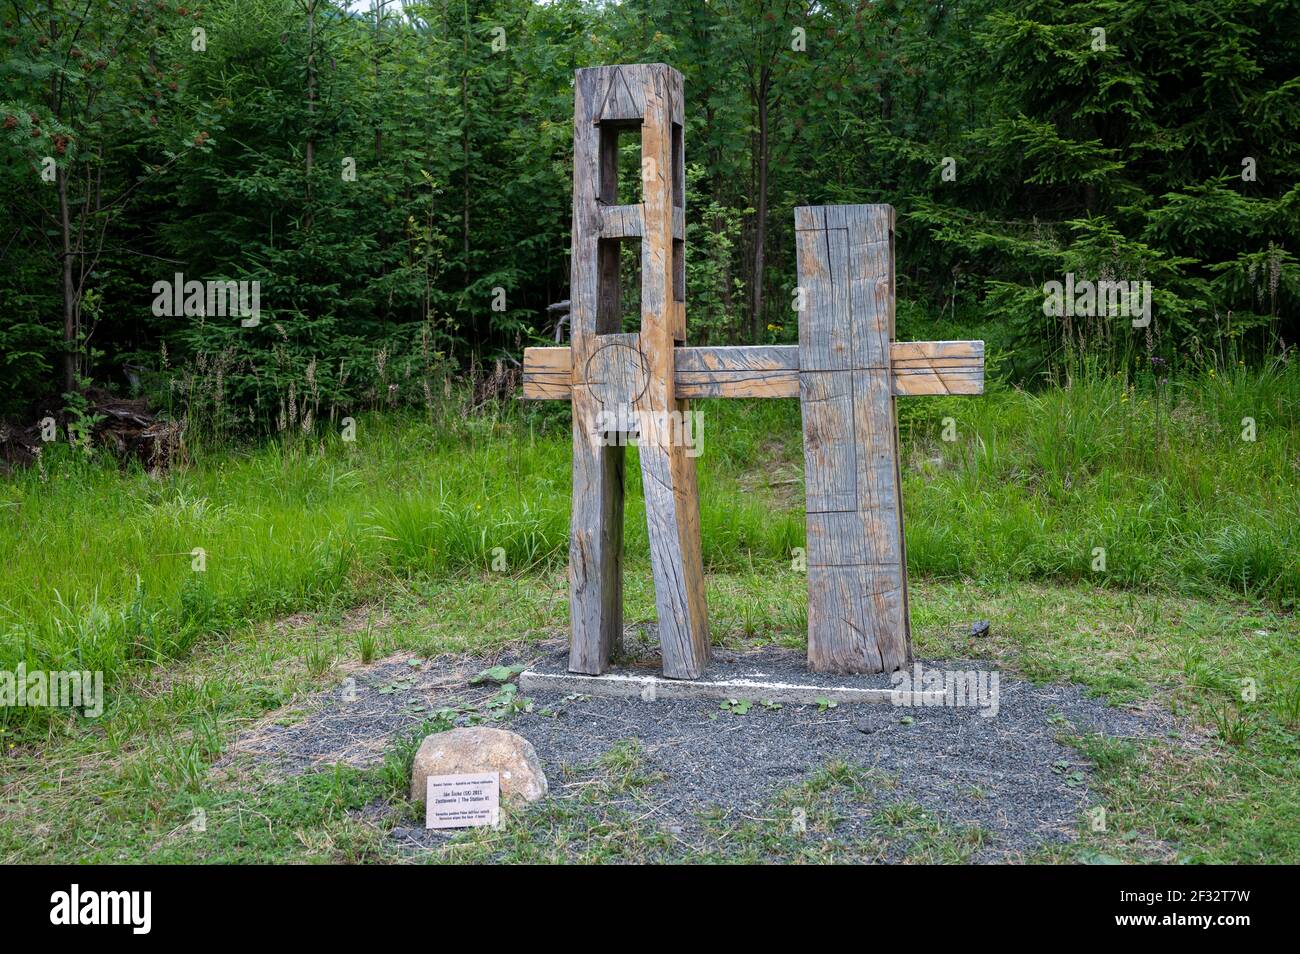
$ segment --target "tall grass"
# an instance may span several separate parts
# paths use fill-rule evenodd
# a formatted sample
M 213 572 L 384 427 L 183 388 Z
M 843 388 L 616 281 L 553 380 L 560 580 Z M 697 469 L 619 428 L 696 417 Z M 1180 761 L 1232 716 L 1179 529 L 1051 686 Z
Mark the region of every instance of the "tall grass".
M 1293 606 L 1300 595 L 1300 369 L 1279 363 L 1255 372 L 1242 368 L 1138 386 L 1120 376 L 1075 378 L 1070 386 L 1036 393 L 1002 392 L 975 399 L 899 403 L 908 465 L 904 488 L 910 567 L 919 574 L 986 579 L 1088 579 L 1099 583 L 1205 592 L 1223 588 Z M 953 417 L 958 440 L 942 441 L 942 418 Z
M 0 669 L 102 669 L 110 680 L 127 667 L 183 654 L 201 639 L 277 615 L 379 594 L 396 578 L 422 577 L 447 586 L 465 572 L 524 572 L 562 565 L 567 556 L 570 472 L 568 415 L 565 407 L 494 406 L 489 413 L 361 417 L 353 443 L 332 434 L 296 435 L 255 448 L 197 451 L 188 466 L 157 477 L 54 445 L 37 466 L 0 482 Z M 1038 393 L 1001 389 L 979 398 L 909 399 L 899 401 L 909 566 L 913 575 L 986 580 L 1088 580 L 1099 584 L 1247 595 L 1294 607 L 1300 590 L 1300 368 L 1279 363 L 1262 370 L 1230 369 L 1162 382 L 1095 375 Z M 699 461 L 705 560 L 715 570 L 766 561 L 780 572 L 803 541 L 801 437 L 797 402 L 705 402 L 704 449 Z M 627 544 L 634 572 L 648 550 L 635 449 L 628 452 Z M 1255 420 L 1254 441 L 1243 440 L 1243 417 Z M 956 440 L 943 440 L 945 418 L 952 418 Z

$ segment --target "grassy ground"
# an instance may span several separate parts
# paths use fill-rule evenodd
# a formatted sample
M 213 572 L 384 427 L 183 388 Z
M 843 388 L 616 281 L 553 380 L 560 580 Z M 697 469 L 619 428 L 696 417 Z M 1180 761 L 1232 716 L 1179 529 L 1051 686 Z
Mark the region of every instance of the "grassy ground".
M 435 425 L 409 419 L 362 419 L 354 441 L 291 439 L 248 452 L 195 452 L 195 464 L 157 479 L 54 445 L 40 467 L 0 483 L 0 667 L 102 669 L 111 676 L 133 665 L 175 657 L 207 635 L 290 612 L 381 595 L 394 581 L 490 567 L 499 553 L 511 571 L 561 564 L 566 556 L 569 492 L 567 408 L 537 406 L 476 415 L 445 407 Z M 1239 371 L 1138 390 L 1105 378 L 1035 394 L 1001 390 L 981 398 L 900 400 L 909 565 L 914 578 L 1074 581 L 1209 595 L 1233 592 L 1294 608 L 1300 581 L 1300 367 L 1262 372 Z M 700 459 L 704 553 L 712 570 L 735 570 L 759 560 L 784 561 L 803 543 L 801 460 L 797 402 L 705 402 L 704 449 Z M 645 551 L 645 526 L 637 480 L 631 480 L 627 527 L 630 552 Z M 1241 439 L 1244 418 L 1254 420 L 1254 440 Z
M 562 632 L 565 619 L 563 574 L 554 571 L 519 575 L 481 574 L 393 590 L 384 605 L 333 608 L 207 641 L 184 660 L 143 674 L 119 694 L 116 708 L 97 722 L 67 719 L 47 742 L 18 744 L 4 764 L 0 824 L 0 861 L 398 861 L 410 858 L 387 835 L 393 824 L 418 825 L 418 811 L 405 801 L 409 780 L 401 744 L 386 763 L 369 770 L 338 768 L 287 778 L 257 771 L 227 775 L 209 768 L 237 734 L 312 691 L 332 686 L 361 661 L 409 651 L 426 657 L 472 649 L 485 651 Z M 1079 680 L 1114 701 L 1172 707 L 1196 730 L 1196 744 L 1096 740 L 1060 731 L 1093 764 L 1095 801 L 1107 808 L 1107 832 L 1093 832 L 1081 818 L 1079 842 L 1026 860 L 1293 861 L 1300 859 L 1300 718 L 1280 701 L 1296 680 L 1300 626 L 1293 616 L 1250 601 L 1230 602 L 1059 585 L 921 582 L 913 590 L 917 653 L 929 657 L 989 657 L 1021 677 Z M 705 817 L 687 841 L 643 817 L 655 806 L 635 747 L 628 744 L 588 768 L 599 782 L 569 788 L 554 778 L 555 796 L 502 831 L 469 833 L 420 860 L 965 860 L 980 846 L 982 832 L 949 828 L 916 806 L 881 798 L 897 780 L 838 764 L 773 799 L 770 810 L 754 817 Z M 788 612 L 804 581 L 781 564 L 712 575 L 708 593 L 719 640 L 731 646 L 800 645 L 801 634 Z M 628 618 L 641 621 L 654 615 L 648 568 L 638 560 L 629 567 Z M 846 840 L 832 835 L 835 819 L 850 813 L 872 817 L 872 836 Z M 978 615 L 996 621 L 990 638 L 971 643 L 967 623 Z M 794 803 L 808 811 L 808 834 L 792 832 L 789 821 Z M 365 808 L 380 800 L 396 807 L 396 816 L 377 820 Z M 1258 680 L 1258 702 L 1240 701 L 1242 678 Z M 201 808 L 206 831 L 191 828 Z
M 401 798 L 395 770 L 349 771 L 225 788 L 211 780 L 208 767 L 239 729 L 337 674 L 345 660 L 402 649 L 426 653 L 474 649 L 563 630 L 567 612 L 562 577 L 569 505 L 567 411 L 555 406 L 470 415 L 450 406 L 437 420 L 363 418 L 355 441 L 290 439 L 245 452 L 195 450 L 192 465 L 159 478 L 51 447 L 39 468 L 0 482 L 0 669 L 104 669 L 109 682 L 109 710 L 94 722 L 35 710 L 1 709 L 0 859 L 358 859 L 395 857 L 381 827 L 347 812 L 376 798 Z M 1132 858 L 1238 861 L 1300 859 L 1297 793 L 1300 639 L 1294 614 L 1300 578 L 1300 368 L 1237 370 L 1137 388 L 1102 377 L 1035 394 L 999 389 L 982 398 L 900 400 L 913 613 L 920 655 L 989 655 L 1030 678 L 1076 680 L 1119 699 L 1149 699 L 1182 711 L 1217 741 L 1204 752 L 1076 739 L 1096 767 L 1105 801 L 1122 821 L 1069 850 Z M 707 402 L 701 470 L 704 542 L 715 636 L 798 644 L 806 619 L 791 552 L 803 541 L 798 412 L 794 402 Z M 963 858 L 978 839 L 892 805 L 880 831 L 910 833 L 902 846 L 794 839 L 772 820 L 718 820 L 702 843 L 684 847 L 640 822 L 560 799 L 503 835 L 469 835 L 444 857 L 878 857 Z M 849 767 L 830 766 L 798 798 L 824 797 L 809 830 L 888 780 L 861 778 Z M 629 480 L 629 620 L 652 618 L 638 482 Z M 954 635 L 972 618 L 994 619 L 994 640 L 972 648 Z M 195 807 L 213 819 L 201 835 L 187 825 Z M 1254 679 L 1258 700 L 1243 701 L 1241 679 Z M 289 613 L 307 614 L 299 626 L 272 623 Z M 373 622 L 356 623 L 359 604 Z

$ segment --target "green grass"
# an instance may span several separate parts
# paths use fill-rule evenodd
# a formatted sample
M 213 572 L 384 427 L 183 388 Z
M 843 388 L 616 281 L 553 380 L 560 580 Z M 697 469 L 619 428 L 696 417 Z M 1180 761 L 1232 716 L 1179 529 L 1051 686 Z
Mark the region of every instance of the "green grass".
M 466 416 L 451 410 L 434 424 L 407 418 L 364 418 L 354 441 L 290 439 L 246 451 L 199 452 L 192 465 L 157 478 L 54 446 L 39 467 L 0 482 L 0 668 L 104 670 L 111 682 L 133 665 L 175 658 L 203 638 L 288 613 L 375 598 L 399 580 L 432 579 L 504 565 L 509 574 L 563 564 L 570 498 L 567 409 L 552 405 Z M 999 389 L 981 398 L 900 400 L 909 568 L 915 578 L 1069 581 L 1210 595 L 1232 592 L 1293 608 L 1300 593 L 1300 369 L 1293 367 L 1235 371 L 1136 390 L 1115 379 L 1095 379 L 1035 394 Z M 700 459 L 704 554 L 713 572 L 787 560 L 803 542 L 801 446 L 797 402 L 705 402 L 704 452 Z M 639 480 L 628 483 L 627 546 L 634 555 L 647 549 Z M 1244 416 L 1256 420 L 1255 441 L 1240 439 Z M 957 439 L 942 439 L 947 418 Z
M 983 398 L 900 402 L 900 421 L 910 472 L 905 481 L 909 566 L 919 574 L 986 580 L 1089 580 L 1105 584 L 1210 594 L 1225 589 L 1295 607 L 1300 590 L 1300 371 L 1296 366 L 1253 372 L 1242 369 L 1138 389 L 1113 378 L 1090 379 L 1039 393 L 995 393 Z M 944 417 L 952 417 L 958 440 L 945 443 L 941 425 Z M 1242 419 L 1255 420 L 1254 441 L 1242 440 Z M 1102 549 L 1105 569 L 1095 569 Z
M 897 795 L 895 778 L 836 765 L 781 793 L 757 817 L 703 814 L 692 831 L 674 835 L 657 824 L 655 778 L 632 739 L 617 744 L 597 763 L 551 777 L 552 796 L 535 808 L 515 814 L 503 832 L 472 832 L 427 855 L 407 856 L 386 834 L 395 823 L 419 826 L 419 811 L 407 802 L 409 761 L 421 733 L 441 727 L 436 721 L 394 743 L 383 762 L 365 771 L 342 766 L 284 779 L 263 769 L 213 770 L 212 765 L 240 732 L 264 721 L 293 723 L 303 695 L 338 684 L 345 666 L 359 664 L 367 632 L 380 658 L 402 651 L 429 657 L 555 636 L 565 625 L 563 570 L 511 577 L 487 574 L 388 592 L 383 603 L 243 627 L 126 686 L 98 721 L 60 715 L 42 740 L 17 741 L 0 763 L 0 863 L 31 861 L 321 862 L 402 861 L 963 861 L 975 855 L 987 835 L 979 831 L 949 828 Z M 1107 831 L 1096 832 L 1080 817 L 1078 841 L 1025 860 L 1207 862 L 1300 861 L 1300 724 L 1285 699 L 1300 681 L 1300 620 L 1257 601 L 1226 601 L 1079 586 L 920 581 L 911 588 L 916 650 L 924 658 L 984 657 L 1022 678 L 1077 681 L 1114 702 L 1170 708 L 1193 730 L 1186 738 L 1147 742 L 1096 739 L 1062 721 L 1057 732 L 1092 764 L 1094 801 L 1107 809 Z M 785 565 L 712 574 L 707 595 L 717 640 L 730 646 L 801 645 L 804 633 L 786 622 L 782 606 L 798 599 L 806 580 Z M 628 565 L 627 616 L 632 623 L 654 617 L 653 592 L 644 560 Z M 1245 739 L 1222 735 L 1216 713 L 1233 705 L 1255 728 Z M 868 830 L 853 838 L 835 833 L 835 820 L 848 814 L 868 819 Z M 971 641 L 968 621 L 981 616 L 995 621 L 989 637 Z M 394 809 L 384 821 L 370 821 L 361 809 L 377 803 Z M 331 663 L 315 673 L 306 660 L 314 648 L 325 650 Z M 1241 679 L 1256 679 L 1258 695 L 1252 704 L 1240 700 Z M 790 824 L 794 807 L 806 812 L 807 833 L 794 832 Z M 701 719 L 716 711 L 716 704 L 701 703 Z M 565 785 L 591 773 L 595 784 Z M 745 607 L 757 631 L 745 632 Z M 205 830 L 192 827 L 201 809 Z M 764 718 L 758 706 L 744 718 Z
M 104 669 L 109 707 L 98 721 L 37 709 L 0 709 L 4 807 L 0 812 L 0 859 L 393 860 L 386 838 L 347 811 L 375 798 L 404 799 L 391 783 L 401 768 L 269 782 L 249 792 L 212 785 L 211 764 L 241 728 L 337 677 L 338 668 L 404 650 L 422 653 L 479 650 L 562 631 L 567 623 L 565 564 L 569 500 L 569 431 L 565 407 L 511 407 L 486 413 L 362 418 L 354 441 L 294 438 L 244 450 L 194 449 L 190 465 L 159 477 L 52 446 L 38 467 L 0 481 L 0 669 Z M 1071 679 L 1119 701 L 1155 700 L 1194 721 L 1209 739 L 1201 752 L 1074 740 L 1094 764 L 1116 823 L 1049 857 L 1229 861 L 1300 859 L 1297 767 L 1300 763 L 1300 635 L 1294 614 L 1300 587 L 1300 368 L 1279 366 L 1263 371 L 1232 370 L 1138 387 L 1096 376 L 1035 394 L 995 387 L 986 397 L 900 400 L 907 538 L 918 654 L 986 656 L 1031 679 Z M 805 579 L 791 563 L 803 541 L 801 440 L 796 402 L 707 402 L 701 470 L 702 524 L 713 638 L 723 643 L 801 645 L 806 628 Z M 655 830 L 562 801 L 502 840 L 448 850 L 472 857 L 592 860 L 677 857 L 682 847 Z M 825 858 L 824 846 L 785 844 L 784 835 L 722 819 L 692 851 L 701 859 L 780 857 Z M 635 451 L 629 453 L 627 619 L 654 618 Z M 910 846 L 859 843 L 831 856 L 963 859 L 980 835 L 935 830 L 931 820 L 912 818 Z M 961 635 L 972 618 L 994 619 L 994 635 L 975 646 Z M 223 819 L 200 837 L 187 827 L 197 807 Z M 636 760 L 624 751 L 626 765 L 606 767 L 635 793 Z M 1243 417 L 1255 420 L 1255 441 L 1241 440 Z M 1255 681 L 1257 699 L 1240 698 L 1244 679 Z M 204 549 L 206 569 L 193 570 L 194 548 Z M 1105 548 L 1105 570 L 1094 569 L 1095 548 Z M 942 439 L 948 417 L 957 439 Z

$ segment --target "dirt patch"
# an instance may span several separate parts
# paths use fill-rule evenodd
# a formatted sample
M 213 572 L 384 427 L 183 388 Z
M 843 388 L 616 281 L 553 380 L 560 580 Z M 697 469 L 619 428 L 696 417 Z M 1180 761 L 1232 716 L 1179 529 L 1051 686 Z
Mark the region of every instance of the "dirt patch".
M 496 686 L 473 687 L 469 680 L 490 662 L 478 657 L 444 657 L 432 662 L 405 652 L 366 666 L 349 665 L 339 686 L 310 696 L 268 715 L 251 729 L 240 734 L 216 767 L 231 768 L 245 758 L 285 776 L 341 763 L 364 769 L 379 763 L 396 740 L 428 721 L 439 707 L 477 708 L 497 693 Z
M 1160 739 L 1178 731 L 1171 716 L 1157 708 L 1114 708 L 1075 685 L 1036 684 L 999 674 L 996 716 L 978 707 L 901 707 L 871 704 L 751 706 L 742 715 L 706 701 L 655 702 L 540 693 L 503 715 L 488 710 L 501 688 L 469 683 L 474 674 L 497 663 L 560 664 L 564 648 L 553 644 L 491 658 L 459 657 L 432 661 L 396 656 L 351 674 L 353 682 L 316 695 L 241 736 L 223 762 L 234 765 L 243 757 L 290 774 L 341 762 L 360 767 L 377 764 L 396 739 L 415 731 L 440 709 L 454 709 L 458 725 L 491 718 L 532 741 L 556 790 L 598 776 L 597 761 L 619 743 L 636 740 L 647 772 L 657 777 L 640 795 L 658 805 L 653 821 L 675 832 L 694 828 L 701 813 L 721 811 L 739 818 L 758 816 L 775 795 L 836 760 L 860 766 L 892 781 L 884 798 L 891 802 L 915 803 L 948 827 L 982 829 L 987 835 L 978 860 L 1018 858 L 1045 844 L 1072 841 L 1091 802 L 1089 765 L 1076 749 L 1057 739 L 1089 732 L 1112 738 Z M 717 652 L 714 668 L 748 674 L 757 667 L 773 677 L 795 681 L 808 678 L 802 653 L 766 648 L 758 653 Z M 400 826 L 392 835 L 413 848 L 441 845 L 448 835 Z M 935 669 L 992 672 L 988 662 L 923 661 Z M 861 812 L 848 811 L 836 835 L 851 836 L 866 823 Z M 889 676 L 851 677 L 864 684 L 889 686 Z M 637 644 L 636 662 L 644 665 L 643 633 L 628 634 Z

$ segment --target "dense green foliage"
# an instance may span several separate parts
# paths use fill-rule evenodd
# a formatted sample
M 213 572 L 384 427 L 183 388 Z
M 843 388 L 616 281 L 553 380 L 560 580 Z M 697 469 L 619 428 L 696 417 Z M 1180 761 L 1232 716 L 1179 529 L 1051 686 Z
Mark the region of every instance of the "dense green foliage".
M 252 420 L 267 429 L 386 403 L 430 404 L 450 369 L 517 356 L 521 345 L 551 334 L 545 305 L 566 297 L 573 68 L 589 65 L 663 60 L 686 75 L 690 318 L 694 341 L 794 340 L 791 208 L 805 202 L 889 201 L 899 209 L 900 316 L 918 326 L 935 318 L 977 324 L 1022 379 L 1084 355 L 1131 368 L 1158 359 L 1204 365 L 1254 358 L 1295 339 L 1300 282 L 1300 135 L 1300 7 L 1292 0 L 993 0 L 778 3 L 767 0 L 410 2 L 342 5 L 335 0 L 209 0 L 196 9 L 149 0 L 9 0 L 0 45 L 0 179 L 6 208 L 0 246 L 0 412 L 17 413 L 95 380 L 120 389 L 129 381 L 202 407 L 215 428 Z M 1045 317 L 1042 284 L 1066 276 L 1152 282 L 1155 303 L 1151 328 L 1136 332 L 1126 320 Z M 152 286 L 179 271 L 188 279 L 260 281 L 262 317 L 256 328 L 227 317 L 156 317 Z

